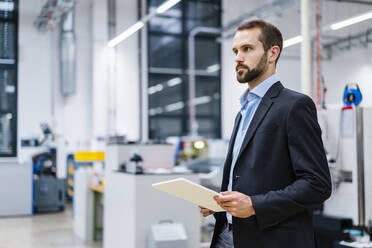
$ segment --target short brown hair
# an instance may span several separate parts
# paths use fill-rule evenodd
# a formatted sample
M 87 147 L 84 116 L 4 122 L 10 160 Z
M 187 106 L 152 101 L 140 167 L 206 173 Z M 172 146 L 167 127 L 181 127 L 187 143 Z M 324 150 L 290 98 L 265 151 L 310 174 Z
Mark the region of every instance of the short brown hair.
M 282 50 L 283 44 L 283 40 L 281 32 L 273 25 L 270 23 L 266 22 L 262 20 L 252 20 L 250 21 L 245 21 L 239 25 L 237 31 L 241 31 L 243 30 L 255 28 L 259 28 L 261 30 L 261 34 L 259 37 L 259 41 L 262 42 L 263 46 L 265 52 L 273 46 L 278 46 L 280 49 L 278 57 L 275 62 L 275 65 L 279 59 Z

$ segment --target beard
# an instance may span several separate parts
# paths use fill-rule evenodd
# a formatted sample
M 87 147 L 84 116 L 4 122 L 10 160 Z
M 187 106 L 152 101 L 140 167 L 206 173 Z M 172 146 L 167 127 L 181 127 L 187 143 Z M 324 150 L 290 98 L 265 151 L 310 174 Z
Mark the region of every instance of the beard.
M 246 65 L 242 64 L 238 64 L 236 67 L 236 73 L 237 81 L 241 83 L 248 83 L 254 80 L 260 76 L 266 69 L 267 60 L 266 51 L 263 55 L 255 68 L 251 69 Z M 243 67 L 247 69 L 245 70 L 240 70 L 238 71 L 237 67 Z

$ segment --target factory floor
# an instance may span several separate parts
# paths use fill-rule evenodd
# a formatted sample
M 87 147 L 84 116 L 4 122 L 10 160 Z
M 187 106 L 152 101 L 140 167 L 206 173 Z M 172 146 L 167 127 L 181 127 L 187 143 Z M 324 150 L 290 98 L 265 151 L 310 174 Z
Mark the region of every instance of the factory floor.
M 81 248 L 102 248 L 102 242 L 96 242 L 91 244 L 87 244 L 74 235 L 73 228 L 73 223 L 71 206 L 69 204 L 64 212 L 55 213 L 39 214 L 32 216 L 8 218 L 0 218 L 0 248 Z

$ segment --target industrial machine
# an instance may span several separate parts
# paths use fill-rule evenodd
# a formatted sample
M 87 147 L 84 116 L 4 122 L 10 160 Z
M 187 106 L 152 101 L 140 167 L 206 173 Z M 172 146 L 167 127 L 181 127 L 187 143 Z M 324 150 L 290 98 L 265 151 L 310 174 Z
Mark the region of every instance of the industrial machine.
M 364 175 L 372 175 L 372 154 L 368 152 L 372 150 L 372 130 L 369 128 L 372 123 L 372 108 L 358 106 L 362 99 L 362 95 L 357 85 L 346 85 L 343 97 L 343 101 L 346 105 L 342 108 L 329 108 L 318 112 L 319 123 L 322 129 L 322 136 L 329 163 L 331 173 L 333 190 L 331 197 L 324 203 L 323 212 L 324 216 L 316 216 L 317 220 L 315 221 L 320 229 L 327 229 L 329 233 L 334 233 L 331 236 L 337 232 L 347 234 L 347 237 L 339 236 L 333 240 L 340 240 L 332 245 L 330 244 L 319 247 L 371 247 L 369 241 L 369 234 L 371 234 L 372 218 L 372 178 Z
M 34 198 L 33 200 L 34 212 L 38 213 L 45 212 L 60 211 L 64 210 L 65 206 L 65 192 L 66 184 L 64 179 L 58 179 L 51 176 L 44 176 L 34 180 Z
M 131 162 L 135 162 L 140 163 L 143 168 L 143 172 L 169 171 L 173 168 L 175 164 L 174 155 L 174 149 L 173 145 L 169 144 L 136 143 L 125 143 L 123 144 L 109 144 L 106 149 L 105 164 L 105 170 L 110 172 L 114 171 L 119 170 L 121 166 L 127 166 Z M 137 171 L 134 169 L 130 171 Z
M 22 140 L 22 147 L 33 147 L 44 148 L 32 156 L 33 172 L 33 211 L 38 213 L 43 212 L 59 211 L 64 210 L 65 205 L 66 185 L 65 179 L 58 179 L 56 174 L 57 170 L 56 164 L 57 150 L 53 145 L 54 135 L 50 127 L 46 124 L 41 124 L 43 136 L 41 139 L 27 139 Z
M 179 137 L 176 145 L 176 149 L 175 154 L 176 165 L 178 165 L 188 161 L 192 159 L 203 158 L 207 157 L 208 149 L 208 145 L 207 140 L 204 139 L 200 137 L 185 136 L 183 137 Z
M 356 84 L 349 84 L 345 86 L 345 88 L 343 98 L 343 102 L 344 102 L 346 106 L 353 106 L 351 105 L 357 106 L 361 103 L 362 99 L 362 95 L 358 85 Z

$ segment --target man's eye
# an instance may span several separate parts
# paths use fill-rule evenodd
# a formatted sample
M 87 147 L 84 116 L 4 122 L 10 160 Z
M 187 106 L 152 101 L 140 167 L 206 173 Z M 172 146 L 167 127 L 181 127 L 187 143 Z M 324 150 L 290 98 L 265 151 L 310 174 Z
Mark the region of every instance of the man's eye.
M 249 47 L 244 47 L 243 49 L 244 51 L 248 51 L 252 49 Z

